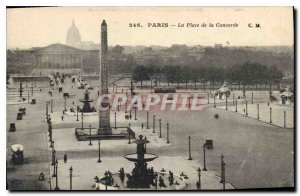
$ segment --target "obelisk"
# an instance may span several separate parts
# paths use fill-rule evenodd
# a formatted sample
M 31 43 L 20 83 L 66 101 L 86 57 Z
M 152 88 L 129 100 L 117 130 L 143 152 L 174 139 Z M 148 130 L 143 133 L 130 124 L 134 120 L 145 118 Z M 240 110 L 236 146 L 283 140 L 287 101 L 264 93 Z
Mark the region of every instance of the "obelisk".
M 100 62 L 100 95 L 108 94 L 108 54 L 107 33 L 107 25 L 104 19 L 101 25 L 101 41 Z M 110 125 L 110 110 L 99 110 L 99 120 L 98 135 L 109 134 L 113 133 L 112 132 Z M 102 103 L 100 104 L 108 105 L 109 103 L 108 97 L 107 99 L 103 99 Z

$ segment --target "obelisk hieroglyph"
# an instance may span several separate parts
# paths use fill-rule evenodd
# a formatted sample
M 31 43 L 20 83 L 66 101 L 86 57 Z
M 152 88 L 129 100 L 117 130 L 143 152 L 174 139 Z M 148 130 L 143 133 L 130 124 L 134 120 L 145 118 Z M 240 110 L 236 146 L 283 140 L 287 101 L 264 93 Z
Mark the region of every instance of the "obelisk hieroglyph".
M 101 25 L 101 41 L 100 62 L 100 95 L 108 94 L 108 54 L 107 33 L 107 25 L 104 19 Z M 110 125 L 110 110 L 99 110 L 99 124 L 98 133 L 99 135 L 106 134 L 111 134 L 112 132 Z M 107 105 L 109 102 L 108 98 L 103 100 L 101 104 Z

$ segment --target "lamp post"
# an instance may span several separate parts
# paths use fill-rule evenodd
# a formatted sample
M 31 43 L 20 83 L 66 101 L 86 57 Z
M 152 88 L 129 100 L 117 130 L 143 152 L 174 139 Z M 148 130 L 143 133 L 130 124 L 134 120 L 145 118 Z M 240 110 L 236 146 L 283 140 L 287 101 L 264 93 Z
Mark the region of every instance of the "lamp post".
M 270 107 L 270 123 L 272 123 L 272 107 Z
M 77 117 L 76 121 L 79 121 L 78 117 L 79 107 L 77 104 Z
M 167 123 L 167 142 L 165 143 L 170 143 L 169 140 L 169 123 Z
M 72 165 L 69 170 L 70 172 L 70 190 L 72 190 L 72 171 L 73 173 Z
M 216 108 L 216 103 L 215 94 L 214 97 L 214 108 Z
M 156 171 L 154 175 L 155 175 L 155 188 L 157 191 L 158 187 L 158 173 Z
M 131 140 L 130 129 L 130 122 L 127 129 L 128 131 L 128 144 L 131 144 Z
M 50 142 L 50 148 L 54 148 L 54 141 L 52 139 Z M 52 130 L 51 132 L 51 138 L 52 136 Z
M 136 114 L 137 110 L 137 109 L 136 105 L 134 109 L 135 109 L 135 120 L 137 120 Z
M 83 112 L 81 112 L 81 116 L 82 126 L 81 130 L 85 130 L 83 128 Z
M 48 101 L 46 101 L 46 116 L 48 116 Z
M 284 111 L 284 128 L 286 128 L 286 111 Z
M 228 110 L 228 107 L 227 104 L 228 106 L 227 101 L 227 95 L 225 93 L 226 103 L 226 110 Z
M 100 139 L 98 139 L 98 159 L 97 163 L 101 163 L 102 162 L 100 158 Z
M 54 156 L 56 156 L 56 152 L 54 148 L 52 148 L 52 161 L 51 165 L 55 165 L 55 161 L 56 157 Z
M 200 188 L 197 190 L 201 190 L 201 170 L 199 166 L 198 171 L 198 180 L 199 186 L 196 188 Z
M 203 171 L 207 171 L 206 166 L 206 147 L 204 144 L 203 146 L 204 160 L 204 164 Z
M 108 172 L 105 172 L 105 190 L 107 190 L 108 182 Z
M 153 132 L 151 133 L 155 133 L 155 115 L 153 115 Z
M 237 98 L 236 101 L 236 107 L 235 112 L 237 112 Z
M 189 145 L 189 156 L 188 160 L 192 160 L 191 153 L 191 137 L 189 135 L 188 139 Z
M 53 99 L 51 99 L 51 113 L 53 113 Z
M 149 112 L 147 110 L 147 129 L 149 129 Z
M 64 111 L 67 111 L 66 106 L 66 96 L 64 96 L 64 108 L 65 106 Z
M 223 162 L 224 157 L 222 153 L 221 156 L 221 178 L 220 183 L 223 183 L 224 181 L 224 175 L 223 164 L 224 160 Z
M 56 185 L 54 189 L 55 190 L 60 190 L 58 186 L 58 162 L 56 159 L 56 165 L 55 163 L 56 171 Z
M 223 190 L 225 190 L 225 181 L 226 183 L 225 176 L 225 163 L 223 159 L 224 158 L 222 153 L 221 160 L 221 170 L 222 174 L 221 175 L 221 179 L 220 183 L 223 183 Z
M 152 76 L 150 76 L 150 93 L 152 93 L 153 84 L 152 83 Z
M 159 120 L 159 130 L 160 134 L 159 132 L 159 138 L 162 138 L 161 131 L 161 117 Z
M 253 103 L 253 91 L 252 93 L 252 105 Z
M 114 113 L 115 123 L 115 129 L 117 129 L 116 124 L 116 112 Z
M 125 113 L 127 113 L 127 108 L 128 106 L 127 99 L 126 99 L 125 106 Z M 126 98 L 127 98 L 127 90 L 126 92 Z
M 49 138 L 50 146 L 51 148 L 52 134 L 52 127 L 49 123 L 48 133 L 49 131 Z
M 22 82 L 20 82 L 20 87 L 19 91 L 20 95 L 19 93 L 20 98 L 22 98 L 22 94 L 23 90 L 22 86 Z
M 209 100 L 209 93 L 207 93 L 208 101 L 208 105 L 210 103 Z
M 33 84 L 32 82 L 31 89 L 31 94 L 33 97 L 33 87 L 34 89 Z
M 246 116 L 248 116 L 248 108 L 247 104 L 248 104 L 246 99 Z
M 56 171 L 56 161 L 57 161 L 55 157 L 53 164 L 53 173 L 52 177 L 56 177 L 57 176 Z
M 89 132 L 90 140 L 89 145 L 92 145 L 91 140 L 91 125 L 89 125 Z
M 259 104 L 257 104 L 257 119 L 260 119 L 259 114 Z

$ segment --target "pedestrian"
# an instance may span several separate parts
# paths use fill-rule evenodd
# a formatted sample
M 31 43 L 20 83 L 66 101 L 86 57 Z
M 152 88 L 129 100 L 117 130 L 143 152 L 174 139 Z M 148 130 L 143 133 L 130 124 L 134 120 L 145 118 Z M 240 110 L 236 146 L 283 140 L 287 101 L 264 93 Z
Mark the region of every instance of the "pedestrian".
M 43 172 L 41 172 L 38 179 L 41 181 L 45 180 L 45 174 L 44 176 Z
M 64 163 L 67 163 L 67 154 L 64 154 Z
M 74 100 L 72 103 L 74 107 Z
M 63 112 L 63 116 L 65 114 L 65 110 L 63 110 L 62 114 Z
M 144 127 L 144 126 L 143 122 L 141 125 L 142 127 L 142 131 Z
M 64 117 L 62 114 L 61 119 L 63 122 Z

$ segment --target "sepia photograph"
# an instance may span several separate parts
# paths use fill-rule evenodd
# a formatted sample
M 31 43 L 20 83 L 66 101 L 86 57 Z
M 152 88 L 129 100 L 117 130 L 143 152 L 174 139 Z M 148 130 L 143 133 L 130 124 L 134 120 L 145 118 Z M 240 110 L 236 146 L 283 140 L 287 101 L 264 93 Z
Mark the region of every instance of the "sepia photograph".
M 14 7 L 6 6 L 6 136 L 6 172 L 6 189 L 10 191 L 199 191 L 295 191 L 296 172 L 295 103 L 295 50 L 294 7 L 254 7 L 96 7 L 77 7 L 67 6 L 45 7 Z

